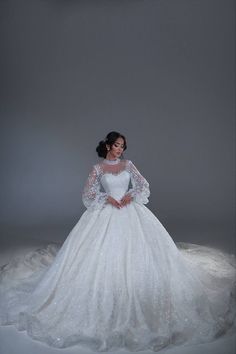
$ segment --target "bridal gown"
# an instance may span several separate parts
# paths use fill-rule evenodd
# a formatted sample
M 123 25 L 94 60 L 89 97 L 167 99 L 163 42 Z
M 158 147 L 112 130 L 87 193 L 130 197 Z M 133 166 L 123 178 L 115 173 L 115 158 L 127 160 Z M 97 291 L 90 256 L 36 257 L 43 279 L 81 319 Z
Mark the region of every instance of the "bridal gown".
M 24 330 L 33 338 L 54 347 L 61 348 L 75 345 L 84 346 L 94 351 L 109 351 L 123 348 L 133 351 L 148 349 L 156 351 L 168 346 L 184 345 L 209 342 L 226 333 L 233 333 L 236 327 L 235 285 L 236 271 L 235 255 L 209 247 L 188 243 L 175 243 L 159 220 L 146 206 L 150 194 L 149 183 L 140 173 L 131 160 L 125 159 L 108 160 L 104 159 L 93 165 L 82 192 L 82 199 L 86 209 L 61 246 L 53 243 L 14 259 L 0 268 L 0 325 L 12 324 L 20 331 Z M 132 197 L 131 202 L 120 209 L 107 202 L 108 195 L 119 201 L 128 192 Z

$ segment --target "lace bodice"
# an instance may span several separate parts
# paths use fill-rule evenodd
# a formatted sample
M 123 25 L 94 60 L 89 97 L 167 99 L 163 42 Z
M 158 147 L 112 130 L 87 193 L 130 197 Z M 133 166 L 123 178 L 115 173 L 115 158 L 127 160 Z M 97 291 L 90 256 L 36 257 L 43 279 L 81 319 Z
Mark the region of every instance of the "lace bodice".
M 104 159 L 104 160 L 94 165 L 86 181 L 82 194 L 82 200 L 86 208 L 90 210 L 101 209 L 106 205 L 108 196 L 111 196 L 117 200 L 119 200 L 127 193 L 132 196 L 132 200 L 140 204 L 147 204 L 150 193 L 149 184 L 145 178 L 140 173 L 131 160 L 125 160 L 127 159 L 108 160 Z M 128 188 L 131 180 L 132 187 Z M 100 191 L 103 186 L 104 192 Z

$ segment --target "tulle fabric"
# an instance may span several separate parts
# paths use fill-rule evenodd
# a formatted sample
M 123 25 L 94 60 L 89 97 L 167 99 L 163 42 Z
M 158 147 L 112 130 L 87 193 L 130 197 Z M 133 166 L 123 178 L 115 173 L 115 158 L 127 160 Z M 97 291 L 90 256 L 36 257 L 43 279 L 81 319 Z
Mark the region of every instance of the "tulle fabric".
M 14 259 L 2 268 L 0 274 L 0 321 L 1 325 L 14 324 L 18 330 L 26 330 L 31 337 L 58 348 L 62 348 L 77 344 L 98 352 L 115 350 L 121 348 L 136 351 L 148 349 L 156 351 L 168 346 L 209 342 L 236 328 L 235 282 L 236 268 L 235 256 L 212 248 L 186 243 L 175 244 L 165 228 L 158 219 L 141 201 L 145 202 L 145 198 L 139 198 L 119 210 L 106 202 L 97 208 L 87 208 L 62 245 L 51 244 L 28 254 L 24 258 Z M 118 199 L 129 190 L 130 173 L 126 168 L 117 174 L 105 173 L 100 178 L 105 193 Z M 148 195 L 148 185 L 142 179 L 143 185 L 139 192 Z M 131 187 L 136 188 L 137 184 Z

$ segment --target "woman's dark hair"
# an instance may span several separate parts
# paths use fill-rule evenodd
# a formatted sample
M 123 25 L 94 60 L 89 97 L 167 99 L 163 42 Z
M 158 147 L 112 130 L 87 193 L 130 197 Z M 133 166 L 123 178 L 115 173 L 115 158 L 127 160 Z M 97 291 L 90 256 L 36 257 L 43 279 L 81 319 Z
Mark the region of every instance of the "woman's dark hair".
M 107 158 L 106 157 L 108 151 L 106 147 L 106 145 L 112 146 L 118 138 L 122 138 L 124 141 L 124 150 L 128 149 L 127 148 L 126 140 L 125 136 L 115 131 L 111 131 L 113 132 L 108 133 L 105 139 L 100 141 L 96 149 L 96 153 L 97 152 L 99 157 Z

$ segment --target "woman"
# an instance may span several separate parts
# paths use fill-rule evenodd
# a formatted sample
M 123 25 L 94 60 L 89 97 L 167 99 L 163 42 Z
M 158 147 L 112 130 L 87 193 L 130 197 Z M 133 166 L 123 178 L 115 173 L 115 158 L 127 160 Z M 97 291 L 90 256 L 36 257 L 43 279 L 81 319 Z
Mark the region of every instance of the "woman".
M 59 348 L 70 346 L 76 344 L 87 346 L 96 351 L 103 351 L 124 348 L 134 351 L 149 349 L 156 351 L 167 346 L 208 342 L 235 328 L 235 278 L 236 270 L 235 257 L 208 247 L 181 243 L 177 246 L 161 223 L 146 206 L 150 192 L 148 183 L 130 160 L 123 158 L 123 153 L 127 148 L 125 136 L 117 132 L 110 132 L 104 141 L 100 141 L 96 151 L 103 160 L 94 165 L 87 179 L 82 195 L 83 202 L 87 209 L 83 214 L 59 250 L 51 245 L 46 249 L 37 250 L 24 259 L 7 265 L 2 269 L 0 290 L 1 300 L 0 324 L 15 324 L 19 330 L 26 330 L 31 337 Z

